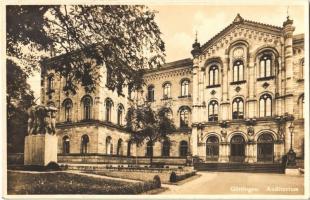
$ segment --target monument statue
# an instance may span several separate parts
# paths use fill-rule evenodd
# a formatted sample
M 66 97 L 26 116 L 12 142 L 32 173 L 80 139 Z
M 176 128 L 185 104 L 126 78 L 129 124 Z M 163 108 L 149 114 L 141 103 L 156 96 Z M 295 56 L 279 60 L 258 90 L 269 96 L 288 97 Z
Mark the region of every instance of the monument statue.
M 43 134 L 49 134 L 53 135 L 57 132 L 55 131 L 56 121 L 56 114 L 57 110 L 55 107 L 51 106 L 45 106 L 39 105 L 29 109 L 28 113 L 29 117 L 28 122 L 28 134 L 30 135 Z
M 47 106 L 39 105 L 29 109 L 28 112 L 29 117 L 28 120 L 28 136 L 25 137 L 24 154 L 24 165 L 38 165 L 45 166 L 49 164 L 47 163 L 53 162 L 57 162 L 57 142 L 56 129 L 55 131 L 56 125 L 56 115 L 57 109 L 52 106 Z

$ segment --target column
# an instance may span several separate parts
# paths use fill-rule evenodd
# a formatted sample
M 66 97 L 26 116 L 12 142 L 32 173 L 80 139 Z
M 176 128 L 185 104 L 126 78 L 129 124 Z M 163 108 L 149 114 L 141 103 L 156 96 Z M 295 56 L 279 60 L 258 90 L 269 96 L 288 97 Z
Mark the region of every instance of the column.
M 290 20 L 288 17 L 287 20 L 283 23 L 284 33 L 284 52 L 285 72 L 285 91 L 286 89 L 285 96 L 285 112 L 288 112 L 289 114 L 293 114 L 293 109 L 294 105 L 293 98 L 294 89 L 293 80 L 293 46 L 292 48 L 293 42 L 293 33 L 295 29 L 292 25 L 294 20 Z
M 192 151 L 192 155 L 195 156 L 199 155 L 198 154 L 198 139 L 197 135 L 198 137 L 197 133 L 198 135 L 197 130 L 197 126 L 194 126 L 192 129 L 191 140 L 192 144 L 191 142 Z

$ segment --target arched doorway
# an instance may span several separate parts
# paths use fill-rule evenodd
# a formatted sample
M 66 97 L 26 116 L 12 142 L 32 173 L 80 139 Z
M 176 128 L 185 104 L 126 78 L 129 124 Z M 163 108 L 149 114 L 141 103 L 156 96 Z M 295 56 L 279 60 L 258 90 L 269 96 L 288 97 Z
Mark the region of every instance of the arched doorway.
M 274 141 L 272 136 L 268 133 L 264 133 L 258 137 L 257 144 L 257 161 L 260 162 L 273 162 L 274 152 Z
M 243 162 L 245 158 L 245 146 L 246 144 L 244 139 L 242 135 L 236 135 L 231 138 L 230 147 L 230 161 L 233 162 Z
M 217 161 L 219 157 L 219 141 L 217 137 L 215 136 L 211 136 L 207 139 L 206 144 L 206 160 L 213 161 Z

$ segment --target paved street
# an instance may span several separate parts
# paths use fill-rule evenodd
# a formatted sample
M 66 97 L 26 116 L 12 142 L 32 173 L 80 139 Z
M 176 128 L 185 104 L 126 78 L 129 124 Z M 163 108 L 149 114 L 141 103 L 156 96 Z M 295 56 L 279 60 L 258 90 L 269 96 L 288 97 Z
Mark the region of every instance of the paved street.
M 304 176 L 289 176 L 282 174 L 249 173 L 227 172 L 198 172 L 198 174 L 202 176 L 191 181 L 185 183 L 181 185 L 169 185 L 171 186 L 164 185 L 170 189 L 160 194 L 164 195 L 169 194 L 178 194 L 176 195 L 185 194 L 245 194 L 249 195 L 254 194 L 263 194 L 268 195 L 272 194 L 285 195 L 296 195 L 298 194 L 302 195 L 304 191 L 303 184 L 304 180 Z

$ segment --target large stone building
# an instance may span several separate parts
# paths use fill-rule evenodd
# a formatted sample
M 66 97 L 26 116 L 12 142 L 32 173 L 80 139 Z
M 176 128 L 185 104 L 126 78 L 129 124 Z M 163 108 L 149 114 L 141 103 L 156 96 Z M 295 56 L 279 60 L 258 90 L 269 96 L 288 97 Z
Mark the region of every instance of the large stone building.
M 105 87 L 108 78 L 105 66 L 100 67 L 103 78 L 100 85 L 94 93 L 86 93 L 82 87 L 74 96 L 64 93 L 62 89 L 66 81 L 54 72 L 50 66 L 64 55 L 49 59 L 42 67 L 42 104 L 54 104 L 59 110 L 57 118 L 58 152 L 62 156 L 83 154 L 110 155 L 147 157 L 152 153 L 155 157 L 170 158 L 184 157 L 190 155 L 198 157 L 204 162 L 243 162 L 252 163 L 261 162 L 265 163 L 280 162 L 282 157 L 289 151 L 291 140 L 289 127 L 295 126 L 292 143 L 298 158 L 304 158 L 304 119 L 303 115 L 304 93 L 304 35 L 293 35 L 294 30 L 293 21 L 288 18 L 281 27 L 274 26 L 246 20 L 238 14 L 231 24 L 204 44 L 200 45 L 196 40 L 191 51 L 193 58 L 184 59 L 166 64 L 159 69 L 149 70 L 144 77 L 146 85 L 141 93 L 144 100 L 151 103 L 154 109 L 164 106 L 168 108 L 177 130 L 171 137 L 172 143 L 164 141 L 152 145 L 146 142 L 144 146 L 138 147 L 129 141 L 129 135 L 124 128 L 126 111 L 128 107 L 135 99 L 129 93 L 123 96 L 119 96 Z

